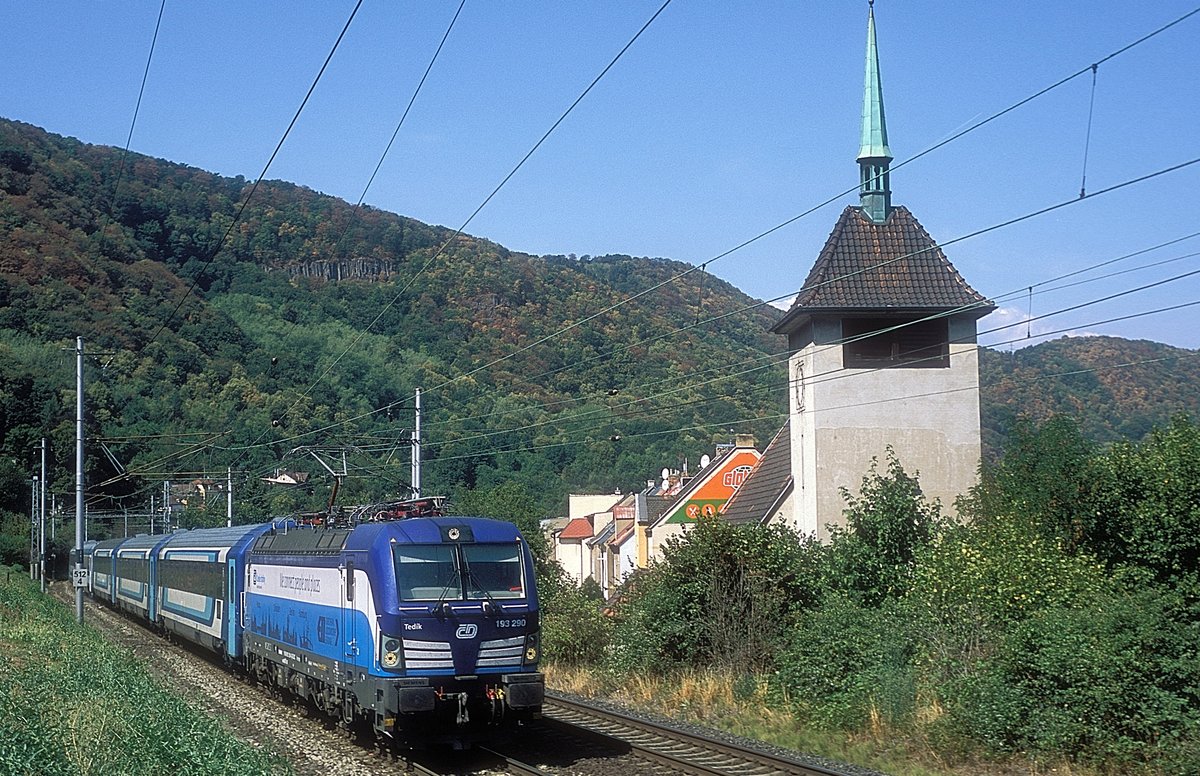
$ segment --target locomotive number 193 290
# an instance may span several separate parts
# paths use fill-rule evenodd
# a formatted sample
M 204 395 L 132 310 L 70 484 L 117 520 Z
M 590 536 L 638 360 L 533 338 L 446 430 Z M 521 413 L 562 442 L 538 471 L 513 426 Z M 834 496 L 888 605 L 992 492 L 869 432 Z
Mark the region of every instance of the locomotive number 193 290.
M 497 621 L 497 626 L 500 628 L 521 628 L 526 626 L 526 618 L 517 618 L 515 619 L 501 619 Z

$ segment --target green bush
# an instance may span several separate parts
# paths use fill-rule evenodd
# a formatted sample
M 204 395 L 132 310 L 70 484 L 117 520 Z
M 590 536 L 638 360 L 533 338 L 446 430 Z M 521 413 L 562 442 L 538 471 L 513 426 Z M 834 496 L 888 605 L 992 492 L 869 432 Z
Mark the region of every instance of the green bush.
M 572 586 L 559 592 L 543 602 L 541 620 L 543 655 L 547 660 L 568 665 L 587 666 L 599 665 L 604 659 L 611 636 L 611 624 L 603 612 L 603 602 Z
M 847 502 L 845 526 L 830 526 L 830 545 L 828 555 L 830 585 L 858 596 L 865 602 L 872 605 L 902 596 L 910 584 L 916 555 L 939 531 L 942 523 L 939 504 L 927 502 L 923 497 L 917 477 L 907 473 L 889 446 L 887 453 L 887 474 L 877 472 L 878 461 L 873 459 L 868 473 L 863 477 L 860 494 L 855 496 L 843 489 L 842 494 Z
M 0 565 L 22 566 L 28 569 L 30 550 L 30 521 L 28 516 L 23 516 L 0 510 Z
M 1084 538 L 1086 517 L 1080 509 L 1081 499 L 1091 478 L 1090 465 L 1097 452 L 1097 446 L 1084 438 L 1076 421 L 1070 417 L 1058 415 L 1051 418 L 1039 427 L 1027 422 L 1020 422 L 1013 428 L 1003 460 L 994 466 L 984 467 L 980 483 L 958 504 L 960 513 L 976 522 L 1004 521 L 1021 523 L 1048 542 L 1073 550 Z
M 606 663 L 614 674 L 646 672 L 651 673 L 665 672 L 691 663 L 693 654 L 697 647 L 695 635 L 698 612 L 691 609 L 688 599 L 675 589 L 664 569 L 656 567 L 633 574 L 625 583 L 618 594 L 614 632 Z
M 835 594 L 830 596 L 819 609 L 806 614 L 779 658 L 779 666 L 772 678 L 771 687 L 773 694 L 795 708 L 801 716 L 824 725 L 854 729 L 876 716 L 891 725 L 902 725 L 911 720 L 916 706 L 916 674 L 912 660 L 914 645 L 908 625 L 909 618 L 900 605 L 890 602 L 879 608 L 866 606 L 853 597 Z
M 768 668 L 800 613 L 816 605 L 822 590 L 822 547 L 783 528 L 737 527 L 719 521 L 702 519 L 680 539 L 668 541 L 662 560 L 634 577 L 621 592 L 615 609 L 617 624 L 611 658 L 614 670 L 661 670 L 729 666 L 742 670 Z
M 973 526 L 960 526 L 947 530 L 939 541 L 929 546 L 918 556 L 912 587 L 906 600 L 914 616 L 913 626 L 918 630 L 923 661 L 934 684 L 950 677 L 972 671 L 972 663 L 990 654 L 1007 629 L 1047 607 L 1085 606 L 1110 585 L 1103 565 L 1088 556 L 1068 554 L 1026 522 L 996 520 Z
M 1195 711 L 1200 703 L 1200 643 L 1195 624 L 1181 620 L 1177 597 L 1154 588 L 1130 594 L 1119 592 L 1099 597 L 1087 608 L 1048 607 L 1007 630 L 995 653 L 977 664 L 975 670 L 946 684 L 950 724 L 995 752 L 1034 751 L 1074 756 L 1087 760 L 1117 764 L 1182 767 L 1187 751 L 1195 752 L 1200 730 Z M 1194 760 L 1180 773 L 1196 773 L 1200 760 Z
M 1180 415 L 1165 429 L 1155 430 L 1141 444 L 1117 443 L 1095 461 L 1086 496 L 1079 510 L 1087 514 L 1088 541 L 1091 549 L 1111 565 L 1131 564 L 1147 569 L 1161 582 L 1175 582 L 1186 576 L 1195 575 L 1200 566 L 1200 428 Z

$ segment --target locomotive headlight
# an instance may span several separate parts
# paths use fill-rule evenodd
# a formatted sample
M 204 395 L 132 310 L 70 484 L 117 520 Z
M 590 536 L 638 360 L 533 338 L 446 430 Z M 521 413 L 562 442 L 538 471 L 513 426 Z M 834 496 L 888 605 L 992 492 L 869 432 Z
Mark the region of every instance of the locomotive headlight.
M 401 643 L 397 639 L 388 637 L 383 641 L 380 659 L 380 664 L 385 668 L 393 669 L 399 666 L 401 662 L 401 653 L 400 655 Z
M 535 632 L 527 635 L 525 640 L 524 663 L 535 663 L 540 655 L 539 644 L 539 634 Z

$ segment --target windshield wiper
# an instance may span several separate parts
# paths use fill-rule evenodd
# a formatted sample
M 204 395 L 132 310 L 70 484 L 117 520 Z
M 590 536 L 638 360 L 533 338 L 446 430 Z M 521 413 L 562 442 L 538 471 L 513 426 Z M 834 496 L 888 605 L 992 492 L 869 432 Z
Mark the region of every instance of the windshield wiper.
M 455 567 L 457 559 L 455 555 L 453 558 L 448 574 L 441 584 L 442 586 L 442 592 L 433 610 L 434 614 L 444 617 L 448 614 L 449 606 L 446 600 L 451 590 L 449 583 L 460 575 L 459 569 Z
M 468 583 L 475 587 L 468 591 L 472 592 L 476 589 L 483 594 L 486 599 L 483 613 L 488 614 L 490 606 L 491 613 L 498 613 L 500 609 L 498 603 L 489 590 L 484 587 L 475 576 L 471 568 L 470 563 L 464 559 L 464 566 Z

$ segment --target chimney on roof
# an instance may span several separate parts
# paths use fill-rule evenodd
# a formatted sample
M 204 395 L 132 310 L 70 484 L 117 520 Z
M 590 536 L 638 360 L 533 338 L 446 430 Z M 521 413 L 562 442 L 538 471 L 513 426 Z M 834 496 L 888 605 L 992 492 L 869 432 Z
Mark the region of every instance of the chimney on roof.
M 750 434 L 738 434 L 735 438 L 735 444 L 737 448 L 755 448 L 757 443 L 755 437 Z

